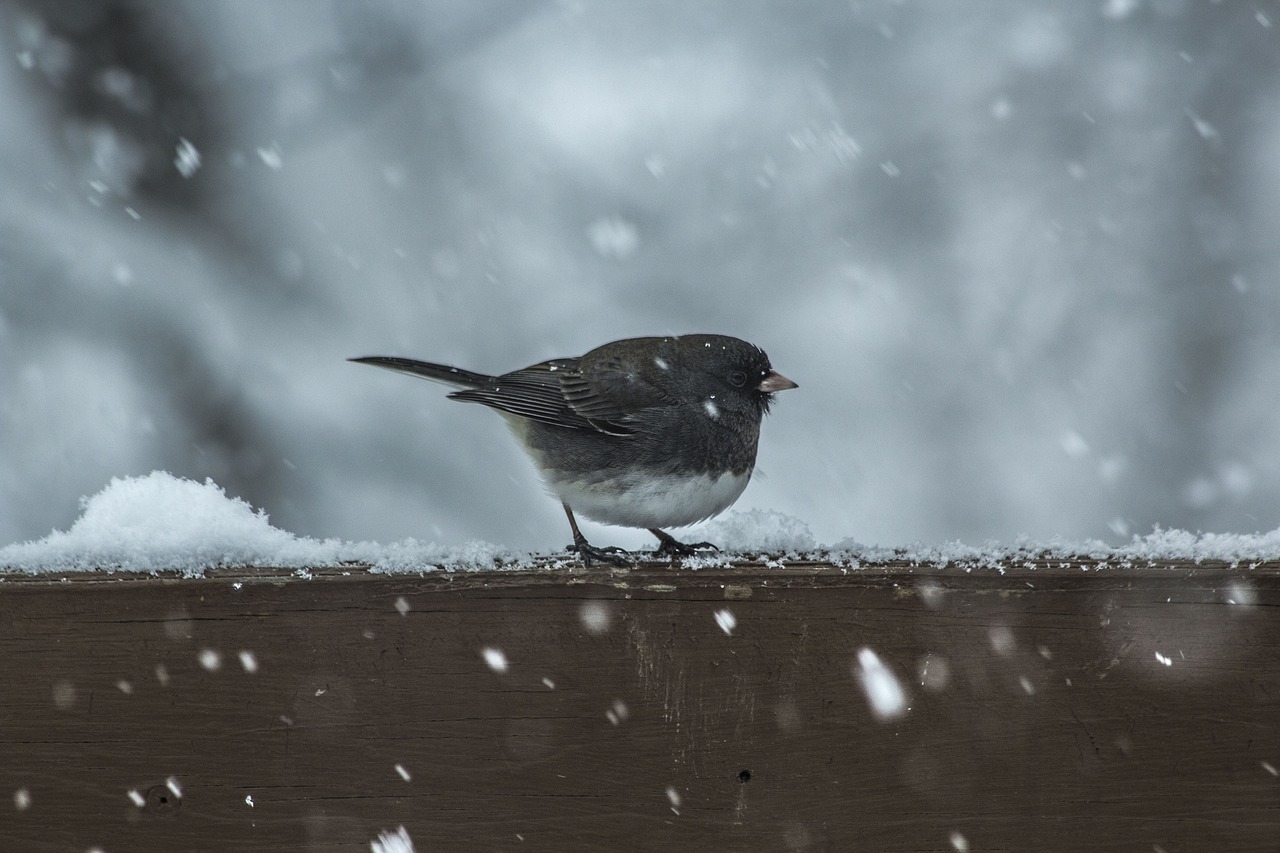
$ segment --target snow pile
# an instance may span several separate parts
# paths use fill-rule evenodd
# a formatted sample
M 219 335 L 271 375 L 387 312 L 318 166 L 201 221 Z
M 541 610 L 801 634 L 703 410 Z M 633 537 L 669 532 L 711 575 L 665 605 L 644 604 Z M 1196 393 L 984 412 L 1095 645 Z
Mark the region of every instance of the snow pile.
M 489 568 L 503 561 L 519 562 L 522 556 L 485 543 L 470 542 L 454 549 L 409 539 L 392 545 L 299 537 L 271 526 L 267 516 L 242 500 L 228 496 L 211 479 L 202 484 L 158 471 L 142 477 L 114 479 L 99 493 L 82 501 L 83 513 L 68 531 L 55 531 L 38 541 L 0 547 L 0 566 L 35 572 L 52 572 L 106 569 L 142 572 L 177 571 L 190 576 L 218 566 L 330 567 L 348 563 L 369 564 L 377 571 L 419 571 L 437 568 Z
M 754 509 L 740 512 L 731 512 L 710 521 L 698 529 L 697 536 L 717 544 L 723 551 L 733 553 L 765 553 L 769 554 L 807 552 L 813 551 L 816 547 L 815 539 L 807 524 L 797 518 L 776 511 Z
M 407 539 L 389 544 L 300 537 L 272 526 L 264 513 L 238 498 L 229 497 L 211 480 L 199 483 L 159 471 L 143 477 L 115 479 L 97 495 L 83 500 L 83 515 L 66 531 L 55 531 L 40 540 L 0 547 L 0 567 L 38 573 L 100 569 L 142 572 L 174 571 L 193 576 L 215 567 L 322 568 L 354 564 L 371 567 L 374 572 L 408 572 L 526 568 L 548 565 L 548 560 L 475 540 L 451 547 Z M 1093 540 L 1084 542 L 1019 540 L 1011 546 L 990 543 L 975 547 L 956 542 L 896 549 L 867 546 L 847 540 L 830 547 L 818 546 L 805 522 L 775 511 L 754 510 L 730 513 L 703 526 L 697 534 L 721 546 L 721 551 L 682 560 L 685 568 L 731 567 L 736 560 L 762 555 L 830 562 L 847 567 L 893 562 L 919 566 L 1005 569 L 1035 562 L 1093 560 L 1101 567 L 1121 568 L 1159 560 L 1200 562 L 1210 560 L 1247 565 L 1280 559 L 1280 529 L 1266 534 L 1196 534 L 1175 530 L 1158 530 L 1115 548 Z

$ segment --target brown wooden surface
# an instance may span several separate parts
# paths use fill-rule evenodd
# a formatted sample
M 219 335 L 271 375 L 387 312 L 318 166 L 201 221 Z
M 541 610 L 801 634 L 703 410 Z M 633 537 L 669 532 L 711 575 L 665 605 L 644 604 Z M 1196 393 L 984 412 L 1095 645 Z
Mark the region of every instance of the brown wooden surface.
M 0 587 L 0 851 L 366 851 L 378 832 L 405 825 L 419 850 L 740 850 L 953 851 L 961 835 L 970 851 L 1280 851 L 1280 568 L 1195 565 L 1118 568 L 1055 561 L 999 570 L 881 566 L 850 570 L 808 564 L 693 571 L 658 565 L 620 571 L 442 573 L 414 576 L 325 571 L 305 580 L 283 571 L 223 571 L 199 580 L 95 574 L 58 579 L 8 575 Z M 872 648 L 907 687 L 910 710 L 893 721 L 876 720 L 854 674 L 859 648 Z M 494 673 L 481 657 L 488 646 L 504 651 L 510 668 Z M 589 631 L 583 606 L 608 617 L 604 631 Z M 726 607 L 738 621 L 731 636 L 714 619 Z M 201 666 L 204 649 L 221 653 L 220 669 Z M 237 656 L 251 650 L 259 670 L 248 674 Z

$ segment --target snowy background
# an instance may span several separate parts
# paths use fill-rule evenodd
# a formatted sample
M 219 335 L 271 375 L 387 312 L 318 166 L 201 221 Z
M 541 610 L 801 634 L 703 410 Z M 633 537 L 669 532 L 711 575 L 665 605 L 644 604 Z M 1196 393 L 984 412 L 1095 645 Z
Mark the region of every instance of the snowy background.
M 1163 0 L 741 2 L 737 0 L 613 2 L 223 0 L 219 2 L 8 2 L 0 8 L 0 545 L 64 529 L 111 479 L 158 470 L 217 483 L 298 535 L 364 540 L 486 540 L 517 548 L 558 549 L 570 538 L 560 511 L 493 413 L 444 400 L 444 388 L 343 361 L 364 354 L 406 355 L 497 372 L 633 335 L 713 331 L 759 343 L 800 389 L 783 395 L 764 426 L 758 476 L 739 503 L 803 518 L 819 541 L 900 542 L 1065 537 L 1122 542 L 1155 526 L 1246 532 L 1280 527 L 1280 8 L 1274 2 Z M 584 525 L 596 544 L 647 544 L 649 535 Z

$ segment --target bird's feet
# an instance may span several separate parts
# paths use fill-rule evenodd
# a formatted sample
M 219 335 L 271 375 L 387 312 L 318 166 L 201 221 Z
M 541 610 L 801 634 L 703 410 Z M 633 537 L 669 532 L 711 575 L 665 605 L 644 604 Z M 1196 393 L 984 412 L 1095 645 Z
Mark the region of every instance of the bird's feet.
M 585 567 L 589 567 L 596 561 L 607 563 L 619 568 L 631 566 L 628 559 L 629 553 L 624 549 L 614 546 L 597 547 L 592 545 L 583 537 L 576 537 L 574 542 L 568 550 L 575 552 L 579 555 Z
M 654 552 L 655 557 L 686 557 L 696 555 L 699 551 L 706 550 L 719 551 L 718 547 L 712 543 L 707 542 L 689 543 L 682 543 L 660 529 L 652 528 L 648 530 L 659 539 L 660 545 Z

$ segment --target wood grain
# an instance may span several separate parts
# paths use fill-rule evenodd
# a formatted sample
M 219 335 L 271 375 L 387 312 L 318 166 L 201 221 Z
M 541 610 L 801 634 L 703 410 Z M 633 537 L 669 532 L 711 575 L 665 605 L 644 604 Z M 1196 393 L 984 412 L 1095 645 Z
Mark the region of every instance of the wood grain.
M 0 576 L 0 851 L 366 851 L 379 831 L 405 826 L 419 851 L 495 850 L 1182 851 L 1280 851 L 1280 567 L 1172 564 L 1100 569 L 1091 561 L 1032 562 L 998 570 L 886 565 L 849 569 L 809 563 L 693 571 L 648 564 L 628 570 L 546 570 L 379 575 L 361 567 L 313 572 L 308 580 L 283 570 L 223 570 L 198 579 L 89 574 L 64 577 Z M 907 708 L 889 720 L 873 714 L 859 677 L 859 650 L 870 648 L 905 688 Z M 505 673 L 486 665 L 484 649 L 503 652 Z M 715 616 L 726 609 L 737 623 L 727 634 Z

